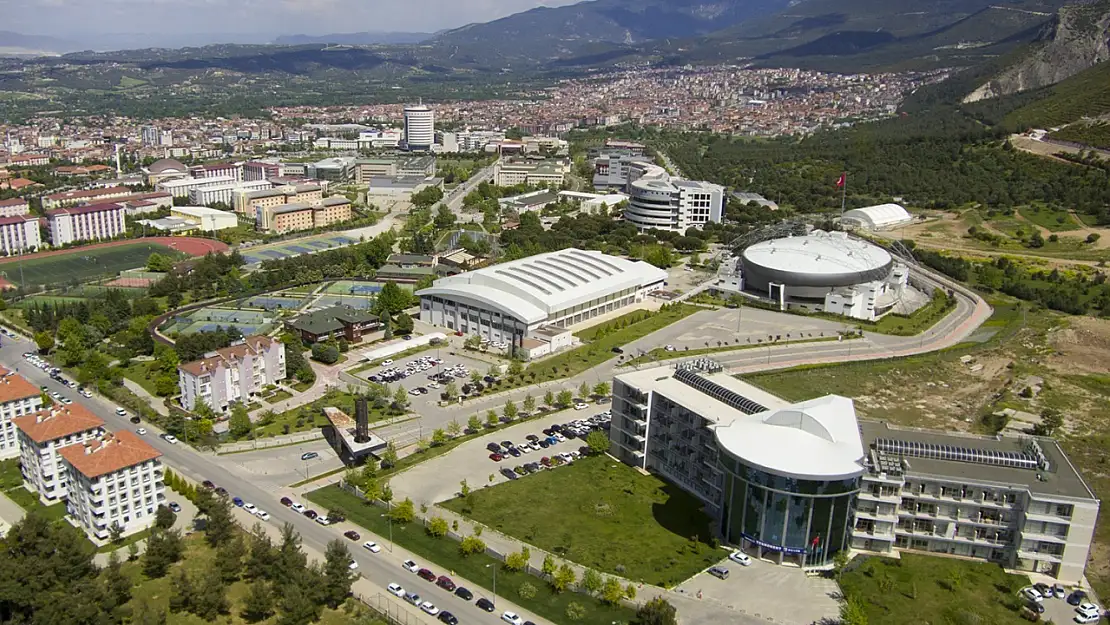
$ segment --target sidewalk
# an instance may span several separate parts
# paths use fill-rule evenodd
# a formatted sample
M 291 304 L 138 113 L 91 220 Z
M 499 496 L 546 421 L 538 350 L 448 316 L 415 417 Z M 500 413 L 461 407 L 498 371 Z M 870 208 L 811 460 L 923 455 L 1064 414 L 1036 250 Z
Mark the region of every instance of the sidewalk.
M 151 406 L 152 409 L 162 416 L 169 416 L 169 410 L 162 399 L 152 395 L 140 385 L 132 380 L 125 377 L 122 380 L 124 387 L 132 392 Z
M 296 433 L 254 440 L 242 441 L 220 445 L 215 451 L 218 454 L 222 454 L 259 449 L 258 450 L 287 445 L 292 445 L 324 438 L 323 432 L 320 428 L 312 431 Z

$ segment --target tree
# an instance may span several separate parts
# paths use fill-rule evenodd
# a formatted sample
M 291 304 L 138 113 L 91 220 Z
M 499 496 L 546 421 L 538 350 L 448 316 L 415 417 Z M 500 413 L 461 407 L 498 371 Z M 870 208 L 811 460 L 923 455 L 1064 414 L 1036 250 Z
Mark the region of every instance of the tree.
M 458 397 L 459 393 L 457 385 L 453 382 L 449 382 L 445 385 L 443 393 L 447 401 L 452 401 Z
M 324 598 L 325 604 L 334 609 L 344 602 L 349 594 L 355 577 L 350 568 L 351 556 L 343 542 L 337 538 L 328 543 L 325 551 L 324 578 Z
M 461 555 L 466 556 L 485 552 L 486 548 L 486 544 L 477 535 L 465 537 L 459 544 L 459 550 Z
M 215 547 L 225 544 L 234 537 L 237 530 L 236 525 L 230 510 L 230 503 L 225 495 L 215 495 L 203 511 L 207 518 L 205 529 L 205 538 L 210 546 Z
M 259 579 L 249 585 L 247 593 L 243 600 L 243 605 L 241 616 L 247 621 L 253 623 L 269 618 L 274 613 L 274 597 L 269 583 L 264 580 Z
M 179 531 L 172 530 L 153 530 L 148 538 L 143 558 L 143 573 L 149 578 L 160 578 L 166 575 L 170 566 L 179 560 L 183 552 L 183 546 Z
M 637 589 L 631 582 L 625 586 L 624 591 L 624 596 L 626 600 L 631 601 L 635 600 L 637 593 Z
M 382 455 L 382 464 L 384 468 L 386 466 L 391 467 L 395 466 L 398 460 L 398 456 L 396 446 L 394 442 L 390 441 Z
M 459 436 L 463 428 L 456 418 L 447 424 L 447 433 L 453 438 Z
M 191 580 L 184 568 L 177 570 L 173 578 L 171 585 L 171 595 L 169 601 L 169 605 L 170 611 L 176 613 L 190 610 L 196 593 Z
M 243 438 L 252 432 L 252 426 L 246 406 L 241 402 L 236 402 L 232 407 L 231 413 L 229 419 L 229 428 L 231 435 L 235 438 Z
M 274 581 L 281 584 L 291 585 L 307 565 L 307 557 L 301 549 L 301 538 L 290 523 L 284 523 L 281 530 L 281 542 L 276 551 L 276 557 L 273 576 Z
M 218 615 L 227 613 L 230 607 L 227 597 L 227 587 L 218 569 L 204 569 L 193 583 L 193 593 L 188 610 L 207 622 L 214 622 Z
M 549 578 L 553 577 L 557 569 L 557 567 L 553 557 L 549 554 L 545 554 L 545 556 L 541 566 L 541 571 L 544 576 Z
M 523 410 L 527 413 L 531 414 L 535 411 L 536 407 L 536 402 L 534 398 L 531 394 L 527 394 L 522 403 Z
M 1093 244 L 1097 242 L 1100 238 L 1100 234 L 1096 233 L 1091 233 L 1086 237 L 1085 242 L 1089 244 Z
M 523 373 L 524 369 L 523 364 L 518 360 L 514 360 L 509 364 L 507 374 L 512 378 L 517 378 Z
M 582 588 L 589 594 L 593 595 L 600 591 L 603 585 L 603 577 L 595 570 L 587 568 L 583 575 L 581 583 Z
M 411 316 L 405 313 L 401 313 L 397 315 L 395 326 L 395 331 L 403 335 L 410 334 L 414 329 L 414 322 Z
M 657 596 L 644 603 L 637 611 L 637 622 L 641 625 L 677 625 L 677 612 L 675 607 L 662 597 Z
M 154 272 L 168 272 L 172 269 L 173 263 L 171 259 L 156 252 L 153 252 L 148 258 L 146 266 L 149 271 Z
M 555 396 L 552 391 L 548 390 L 545 394 L 543 400 L 545 405 L 550 407 L 555 405 Z
M 398 385 L 393 398 L 393 402 L 397 409 L 403 411 L 408 407 L 409 402 L 407 393 L 402 385 Z
M 610 440 L 602 431 L 591 431 L 586 437 L 585 441 L 591 453 L 599 455 L 608 451 L 610 447 Z
M 581 604 L 572 601 L 567 606 L 565 612 L 568 619 L 573 622 L 585 618 L 586 614 L 586 610 Z
M 503 414 L 507 421 L 511 421 L 515 420 L 518 414 L 516 406 L 512 401 L 507 401 L 503 409 Z
M 850 559 L 846 550 L 840 550 L 835 553 L 833 557 L 833 567 L 834 573 L 838 581 L 839 581 Z
M 843 625 L 868 625 L 868 619 L 863 601 L 856 595 L 848 595 L 840 605 L 839 610 L 840 623 Z
M 440 428 L 436 428 L 432 434 L 431 442 L 433 446 L 439 446 L 444 444 L 447 442 L 448 438 L 447 434 L 444 429 Z
M 439 538 L 445 536 L 448 531 L 448 524 L 446 520 L 437 516 L 429 520 L 426 526 L 426 530 L 429 535 Z
M 34 334 L 34 340 L 39 351 L 39 352 L 44 354 L 49 352 L 54 347 L 55 341 L 53 336 L 50 332 L 43 330 L 45 331 L 38 332 Z
M 118 544 L 122 539 L 124 529 L 118 522 L 114 521 L 109 527 L 109 541 L 113 544 Z
M 593 391 L 595 395 L 602 398 L 607 397 L 610 393 L 610 386 L 608 382 L 599 382 L 596 386 L 595 384 Z
M 385 316 L 393 317 L 410 306 L 412 301 L 412 295 L 399 287 L 395 282 L 389 281 L 384 284 L 378 294 L 375 300 L 375 306 L 374 313 L 382 316 L 384 321 Z
M 133 603 L 133 607 L 130 622 L 131 625 L 166 625 L 167 619 L 166 610 L 153 604 L 147 597 L 137 597 Z
M 564 389 L 558 393 L 557 398 L 557 403 L 560 407 L 564 407 L 570 406 L 573 402 L 574 397 L 572 391 Z
M 322 611 L 320 605 L 314 601 L 313 593 L 307 583 L 300 583 L 294 582 L 286 585 L 282 590 L 280 606 L 281 614 L 277 621 L 277 625 L 308 625 L 318 620 Z
M 468 420 L 468 429 L 473 432 L 480 430 L 482 423 L 480 418 L 476 415 L 472 415 Z
M 588 399 L 590 396 L 591 389 L 587 381 L 583 381 L 578 389 L 578 397 L 584 399 Z
M 576 579 L 576 575 L 574 571 L 568 564 L 564 563 L 557 569 L 551 579 L 552 587 L 558 592 L 562 592 L 568 590 L 573 589 Z
M 537 587 L 526 581 L 521 583 L 517 590 L 519 596 L 525 600 L 529 600 L 535 597 L 537 593 Z
M 486 426 L 491 428 L 495 427 L 498 423 L 499 419 L 497 413 L 491 409 L 487 411 L 486 418 Z
M 243 559 L 247 551 L 244 541 L 240 535 L 236 534 L 233 538 L 220 545 L 217 550 L 213 568 L 218 570 L 224 583 L 229 584 L 239 579 L 243 564 Z
M 395 522 L 404 524 L 412 522 L 415 518 L 415 508 L 411 498 L 406 498 L 392 507 L 389 512 L 390 518 Z
M 468 484 L 467 480 L 463 479 L 460 483 L 460 495 L 464 498 L 468 497 L 471 493 L 471 489 Z
M 438 209 L 434 220 L 435 228 L 439 230 L 443 230 L 453 227 L 457 218 L 449 209 L 446 204 L 441 204 Z
M 171 529 L 176 520 L 176 514 L 165 505 L 159 505 L 155 513 L 155 528 L 162 530 L 166 530 Z
M 255 523 L 251 530 L 248 540 L 249 548 L 245 568 L 247 577 L 252 579 L 261 578 L 274 578 L 277 554 L 270 538 L 260 523 Z
M 111 610 L 124 605 L 130 600 L 132 593 L 132 582 L 131 578 L 123 574 L 121 563 L 114 550 L 110 555 L 101 577 L 107 597 L 110 601 Z
M 1050 407 L 1046 407 L 1041 412 L 1042 421 L 1034 429 L 1036 434 L 1046 436 L 1050 436 L 1063 425 L 1064 421 L 1062 413 L 1058 410 Z
M 311 355 L 313 359 L 325 364 L 333 364 L 339 361 L 340 356 L 340 352 L 337 346 L 323 343 L 315 343 L 311 349 Z
M 504 565 L 507 570 L 514 571 L 519 571 L 524 570 L 528 563 L 528 559 L 522 551 L 520 552 L 512 552 L 506 556 Z M 525 546 L 523 549 L 527 549 Z

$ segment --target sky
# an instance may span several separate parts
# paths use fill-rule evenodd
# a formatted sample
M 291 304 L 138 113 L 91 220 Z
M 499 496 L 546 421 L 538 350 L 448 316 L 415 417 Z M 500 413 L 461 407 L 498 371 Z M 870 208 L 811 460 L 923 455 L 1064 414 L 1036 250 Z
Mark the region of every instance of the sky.
M 556 6 L 571 4 L 576 0 L 0 0 L 0 29 L 26 34 L 47 35 L 69 38 L 118 33 L 140 34 L 172 40 L 184 34 L 218 34 L 267 38 L 282 34 L 321 34 L 378 31 L 430 32 L 493 19 L 539 6 Z

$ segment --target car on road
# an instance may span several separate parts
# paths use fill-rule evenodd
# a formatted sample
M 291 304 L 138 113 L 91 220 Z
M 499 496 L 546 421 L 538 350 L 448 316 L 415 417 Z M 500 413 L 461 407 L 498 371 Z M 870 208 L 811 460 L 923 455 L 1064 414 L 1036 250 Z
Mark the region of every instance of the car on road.
M 69 405 L 73 403 L 73 402 L 74 401 L 67 397 L 62 397 L 60 401 L 64 405 Z
M 456 585 L 449 577 L 445 576 L 440 576 L 436 581 L 436 585 L 450 592 L 456 590 Z
M 743 566 L 751 566 L 752 562 L 751 557 L 744 553 L 739 551 L 735 551 L 730 553 L 728 557 L 730 561 L 731 560 Z
M 202 487 L 209 489 L 214 489 L 215 485 L 212 481 L 208 480 L 204 480 L 202 483 Z
M 82 388 L 78 390 L 78 394 L 88 399 L 92 397 L 92 393 L 87 390 Z
M 421 597 L 415 593 L 410 593 L 405 596 L 405 600 L 413 604 L 414 605 L 419 606 L 422 601 Z
M 624 351 L 621 347 L 614 346 L 611 350 L 613 353 L 622 354 L 624 353 Z
M 130 417 L 129 421 L 134 424 L 136 424 L 141 423 L 141 419 L 138 415 Z
M 244 510 L 248 512 L 254 514 L 257 509 L 257 507 L 252 503 L 248 502 L 243 505 Z
M 394 364 L 394 361 L 391 359 L 387 359 L 381 362 L 381 366 L 386 367 L 390 366 Z
M 290 507 L 291 506 L 293 502 L 292 501 L 289 497 L 283 497 L 279 500 L 281 504 L 286 507 Z
M 347 530 L 349 531 L 344 532 L 344 536 L 349 539 L 353 541 L 357 541 L 361 538 L 357 531 L 351 530 Z
M 304 505 L 296 502 L 291 502 L 289 505 L 290 509 L 298 513 L 304 513 L 306 509 Z
M 269 514 L 263 510 L 257 510 L 255 513 L 256 516 L 264 521 L 268 521 L 271 518 Z
M 331 524 L 331 520 L 325 515 L 320 515 L 315 518 L 316 522 L 321 525 L 326 526 Z
M 167 507 L 172 511 L 176 513 L 177 513 L 181 512 L 182 508 L 181 507 L 178 503 L 174 502 L 170 502 Z
M 720 566 L 715 566 L 708 569 L 708 573 L 723 580 L 727 579 L 729 575 L 729 571 L 725 568 Z
M 458 625 L 458 619 L 450 612 L 444 611 L 439 613 L 438 618 L 442 622 L 448 625 Z
M 512 625 L 523 625 L 523 620 L 520 616 L 513 612 L 509 611 L 504 611 L 501 617 L 501 620 L 511 624 Z
M 244 505 L 244 500 L 239 497 L 233 497 L 232 502 L 235 506 L 239 507 L 243 507 Z
M 473 600 L 473 593 L 465 587 L 459 586 L 454 591 L 455 596 L 456 596 L 467 601 Z
M 437 577 L 430 569 L 422 568 L 417 571 L 418 576 L 426 581 L 433 582 L 437 581 Z
M 128 416 L 128 413 L 124 409 L 120 407 L 116 407 L 115 412 L 118 416 L 124 417 Z
M 437 615 L 440 611 L 431 601 L 425 601 L 419 605 L 421 610 L 430 615 Z
M 57 391 L 53 391 L 49 394 L 56 400 L 60 400 L 62 399 L 62 395 L 58 392 Z
M 1061 584 L 1057 583 L 1052 586 L 1053 597 L 1062 599 L 1066 597 L 1067 593 L 1065 587 Z
M 162 437 L 167 443 L 174 444 L 178 442 L 175 436 L 171 434 L 163 434 Z
M 1030 586 L 1022 589 L 1019 593 L 1027 600 L 1040 603 L 1039 602 L 1043 601 L 1043 597 L 1034 587 Z
M 147 430 L 141 427 L 136 429 L 135 433 L 141 436 L 147 434 Z
M 406 592 L 403 587 L 398 584 L 394 583 L 390 583 L 387 587 L 387 591 L 394 595 L 398 597 L 402 597 L 406 596 Z
M 412 573 L 416 573 L 420 568 L 414 561 L 410 560 L 405 560 L 402 564 L 402 568 Z
M 373 553 L 379 553 L 381 550 L 380 546 L 376 543 L 372 541 L 367 541 L 369 542 L 364 543 L 363 547 L 367 550 Z
M 348 565 L 349 570 L 357 570 L 359 567 L 359 563 L 352 558 L 349 563 L 349 567 Z
M 488 599 L 483 597 L 478 599 L 475 604 L 479 608 L 487 612 L 491 613 L 495 610 L 495 606 L 493 602 Z
M 301 461 L 305 461 L 313 459 L 320 457 L 319 456 L 318 452 L 306 452 L 301 455 Z

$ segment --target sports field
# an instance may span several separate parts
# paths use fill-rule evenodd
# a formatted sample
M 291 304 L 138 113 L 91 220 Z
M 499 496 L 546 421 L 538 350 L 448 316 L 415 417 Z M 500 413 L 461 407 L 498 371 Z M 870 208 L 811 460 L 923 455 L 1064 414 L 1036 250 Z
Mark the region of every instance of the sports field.
M 345 246 L 357 242 L 357 240 L 342 234 L 324 234 L 316 236 L 242 250 L 241 254 L 248 263 L 260 263 L 267 260 L 276 260 Z
M 186 258 L 187 254 L 177 251 L 166 245 L 144 241 L 106 247 L 81 248 L 43 255 L 28 255 L 21 260 L 9 261 L 0 265 L 0 274 L 15 284 L 38 285 L 66 284 L 86 281 L 99 277 L 114 276 L 124 270 L 144 266 L 150 254 L 155 252 L 175 259 Z
M 245 335 L 269 332 L 274 326 L 273 314 L 262 310 L 230 308 L 204 307 L 186 314 L 173 317 L 161 329 L 163 333 L 183 335 L 212 331 L 218 328 L 236 327 Z

